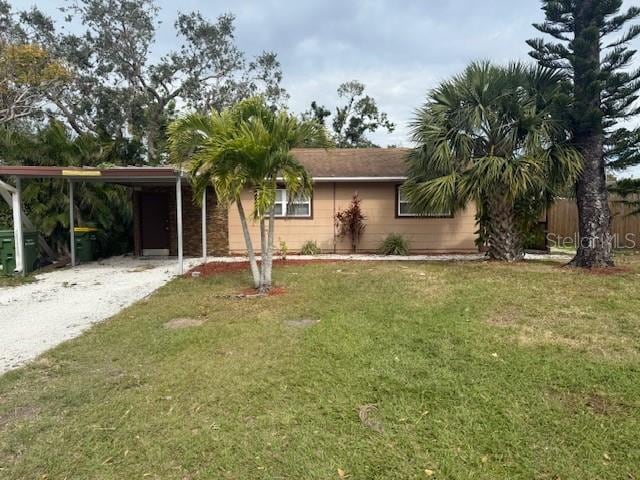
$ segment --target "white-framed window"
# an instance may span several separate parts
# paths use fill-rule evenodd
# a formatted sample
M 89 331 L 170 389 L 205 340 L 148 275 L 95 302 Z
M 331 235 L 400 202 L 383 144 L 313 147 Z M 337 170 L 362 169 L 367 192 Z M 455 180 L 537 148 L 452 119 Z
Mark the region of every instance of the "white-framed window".
M 299 195 L 293 196 L 285 189 L 276 189 L 275 213 L 276 217 L 283 218 L 293 217 L 298 218 L 311 218 L 311 197 L 308 195 Z
M 397 187 L 397 217 L 430 217 L 441 218 L 446 217 L 448 218 L 452 216 L 451 212 L 431 213 L 418 213 L 414 212 L 411 204 L 404 193 L 403 193 L 401 187 Z

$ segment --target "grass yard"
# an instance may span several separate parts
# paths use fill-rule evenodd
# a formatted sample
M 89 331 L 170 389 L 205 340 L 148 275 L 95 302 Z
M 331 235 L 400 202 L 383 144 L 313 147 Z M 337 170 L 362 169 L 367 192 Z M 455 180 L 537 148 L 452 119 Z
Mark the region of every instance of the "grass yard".
M 4 287 L 8 287 L 20 285 L 34 280 L 32 277 L 12 276 L 0 275 L 0 288 Z
M 448 479 L 640 479 L 640 263 L 634 255 L 621 260 L 630 268 L 616 275 L 583 274 L 544 263 L 509 266 L 492 264 L 342 263 L 276 268 L 275 277 L 286 293 L 266 298 L 240 299 L 232 295 L 247 287 L 248 276 L 244 271 L 207 278 L 177 280 L 79 338 L 56 348 L 29 366 L 0 377 L 0 478 L 5 479 Z

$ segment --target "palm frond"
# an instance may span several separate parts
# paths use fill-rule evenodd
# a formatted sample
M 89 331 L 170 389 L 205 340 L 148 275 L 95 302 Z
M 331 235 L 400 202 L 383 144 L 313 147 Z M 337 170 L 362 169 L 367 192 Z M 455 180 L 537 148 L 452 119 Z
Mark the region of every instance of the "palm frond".
M 244 100 L 220 113 L 213 111 L 207 116 L 193 114 L 178 119 L 169 126 L 169 149 L 172 161 L 186 165 L 197 194 L 209 185 L 213 185 L 219 201 L 228 204 L 236 202 L 243 190 L 250 189 L 255 190 L 255 200 L 252 214 L 254 218 L 264 218 L 273 207 L 275 200 L 275 189 L 281 182 L 293 193 L 307 192 L 311 191 L 311 181 L 307 172 L 290 153 L 290 149 L 311 143 L 329 146 L 326 133 L 322 127 L 313 122 L 303 122 L 286 112 L 274 112 L 260 96 Z
M 441 84 L 428 95 L 426 103 L 416 111 L 410 125 L 410 135 L 416 146 L 407 159 L 410 179 L 404 189 L 416 209 L 426 210 L 447 204 L 464 208 L 464 202 L 454 202 L 451 197 L 454 193 L 466 201 L 488 195 L 495 191 L 507 192 L 512 199 L 538 191 L 560 188 L 575 180 L 580 171 L 581 161 L 579 154 L 569 146 L 569 135 L 563 124 L 561 114 L 554 110 L 555 101 L 565 88 L 566 77 L 557 71 L 521 63 L 513 63 L 505 67 L 495 66 L 488 62 L 474 62 L 464 72 Z

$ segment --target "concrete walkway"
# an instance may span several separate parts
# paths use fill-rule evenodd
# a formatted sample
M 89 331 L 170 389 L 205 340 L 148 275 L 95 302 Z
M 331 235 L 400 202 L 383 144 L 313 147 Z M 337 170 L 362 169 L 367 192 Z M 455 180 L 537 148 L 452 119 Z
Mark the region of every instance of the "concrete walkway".
M 93 324 L 113 316 L 124 308 L 148 295 L 176 276 L 177 266 L 175 259 L 141 259 L 129 257 L 115 257 L 107 260 L 54 271 L 38 275 L 35 282 L 13 287 L 0 287 L 0 374 L 21 365 L 62 342 L 77 336 Z M 192 267 L 201 262 L 188 258 L 185 262 L 185 268 Z

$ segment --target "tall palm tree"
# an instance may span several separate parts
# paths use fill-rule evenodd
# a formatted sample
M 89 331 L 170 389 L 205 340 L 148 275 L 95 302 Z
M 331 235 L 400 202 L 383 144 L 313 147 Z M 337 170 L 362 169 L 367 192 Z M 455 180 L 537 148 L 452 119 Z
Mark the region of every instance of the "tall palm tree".
M 545 69 L 518 64 L 502 67 L 483 62 L 471 64 L 461 75 L 443 83 L 430 93 L 425 105 L 417 111 L 411 126 L 411 136 L 417 146 L 409 156 L 409 179 L 403 188 L 416 211 L 434 212 L 463 210 L 470 202 L 475 201 L 487 222 L 488 252 L 491 259 L 518 262 L 525 254 L 517 226 L 514 205 L 517 199 L 529 195 L 548 195 L 556 189 L 575 180 L 581 165 L 579 154 L 568 145 L 567 132 L 553 113 L 564 82 L 560 75 Z
M 234 106 L 221 112 L 213 111 L 208 115 L 193 113 L 177 120 L 168 127 L 169 149 L 173 160 L 187 166 L 198 199 L 203 191 L 209 184 L 214 186 L 218 200 L 228 206 L 234 202 L 237 206 L 249 258 L 255 288 L 263 292 L 268 291 L 272 284 L 272 270 L 276 190 L 281 184 L 291 193 L 290 197 L 310 193 L 312 188 L 311 180 L 305 169 L 289 152 L 292 148 L 310 143 L 328 145 L 324 128 L 315 122 L 303 122 L 286 112 L 274 112 L 261 97 L 254 97 L 240 102 Z M 241 196 L 243 190 L 252 190 L 255 194 L 255 201 L 251 215 L 252 219 L 259 222 L 261 241 L 261 263 L 258 265 Z

